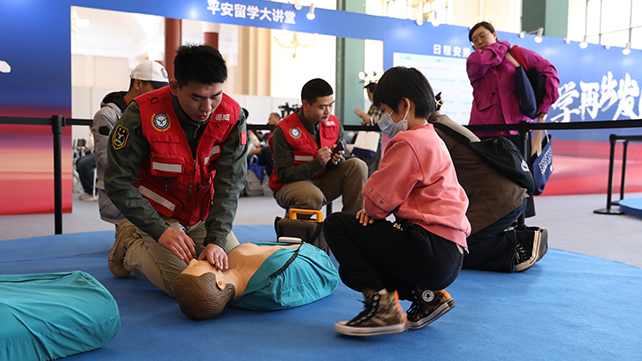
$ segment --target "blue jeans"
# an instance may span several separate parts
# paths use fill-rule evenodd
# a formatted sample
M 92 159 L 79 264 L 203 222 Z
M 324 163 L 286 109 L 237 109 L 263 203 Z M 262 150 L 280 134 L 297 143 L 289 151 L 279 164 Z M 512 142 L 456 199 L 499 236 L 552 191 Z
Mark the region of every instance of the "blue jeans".
M 84 191 L 88 194 L 93 194 L 94 178 L 94 170 L 96 167 L 95 155 L 93 154 L 88 154 L 81 157 L 76 161 L 76 169 L 79 175 L 80 181 Z

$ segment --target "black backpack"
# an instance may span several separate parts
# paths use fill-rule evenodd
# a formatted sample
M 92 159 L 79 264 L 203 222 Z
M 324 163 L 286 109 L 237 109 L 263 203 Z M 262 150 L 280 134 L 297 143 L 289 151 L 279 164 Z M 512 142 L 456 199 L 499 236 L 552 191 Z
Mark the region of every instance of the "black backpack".
M 532 195 L 535 188 L 533 177 L 529 167 L 523 156 L 515 144 L 505 137 L 497 137 L 485 139 L 477 142 L 473 142 L 468 138 L 449 127 L 443 124 L 437 123 L 430 123 L 434 126 L 452 138 L 464 144 L 469 146 L 483 159 L 497 170 L 520 186 L 526 189 L 528 194 Z

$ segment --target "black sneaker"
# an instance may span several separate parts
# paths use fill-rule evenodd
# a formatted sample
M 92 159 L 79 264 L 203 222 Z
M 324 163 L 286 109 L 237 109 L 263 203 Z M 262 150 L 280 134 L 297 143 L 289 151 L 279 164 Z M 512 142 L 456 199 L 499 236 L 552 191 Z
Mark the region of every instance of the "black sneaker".
M 347 336 L 367 336 L 389 334 L 402 332 L 407 329 L 407 318 L 400 305 L 397 292 L 389 292 L 382 294 L 373 290 L 366 290 L 364 292 L 365 302 L 364 300 L 365 308 L 357 317 L 349 321 L 342 321 L 335 323 L 334 330 Z
M 409 327 L 414 330 L 422 328 L 430 324 L 455 307 L 456 303 L 449 294 L 449 293 L 444 290 L 433 291 L 425 289 L 417 288 L 412 291 L 414 300 L 407 312 L 407 316 L 409 323 Z
M 518 242 L 516 246 L 516 259 L 515 272 L 521 272 L 529 269 L 547 253 L 548 246 L 547 241 L 548 232 L 546 228 L 540 227 L 533 232 L 532 243 L 530 238 L 527 242 Z

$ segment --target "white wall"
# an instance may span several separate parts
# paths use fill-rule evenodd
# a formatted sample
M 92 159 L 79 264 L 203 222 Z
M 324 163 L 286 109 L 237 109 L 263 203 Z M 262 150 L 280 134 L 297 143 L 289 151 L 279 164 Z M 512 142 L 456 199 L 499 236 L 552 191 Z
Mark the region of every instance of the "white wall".
M 308 81 L 315 78 L 321 78 L 325 80 L 335 89 L 336 65 L 336 38 L 331 36 L 316 34 L 316 40 L 312 46 L 305 48 L 300 47 L 296 49 L 296 57 L 293 57 L 294 53 L 294 48 L 284 48 L 278 45 L 273 36 L 281 30 L 272 30 L 271 61 L 272 66 L 271 73 L 271 95 L 275 97 L 300 99 L 300 92 L 303 85 Z

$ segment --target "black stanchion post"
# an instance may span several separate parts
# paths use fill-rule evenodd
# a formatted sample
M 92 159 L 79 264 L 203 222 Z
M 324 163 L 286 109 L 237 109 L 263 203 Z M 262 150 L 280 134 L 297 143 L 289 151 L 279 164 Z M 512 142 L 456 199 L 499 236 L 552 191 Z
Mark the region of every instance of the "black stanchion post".
M 610 134 L 609 138 L 610 144 L 609 170 L 607 189 L 607 201 L 606 208 L 594 210 L 594 213 L 601 214 L 623 214 L 623 212 L 611 210 L 612 201 L 611 203 L 612 193 L 612 187 L 614 168 L 614 159 L 615 147 L 617 140 L 617 134 Z
M 518 131 L 519 147 L 522 152 L 524 159 L 528 159 L 527 153 L 528 151 L 528 144 L 527 146 L 529 128 L 528 127 L 528 122 L 524 121 L 519 121 L 518 126 Z M 523 212 L 518 219 L 518 226 L 525 226 L 525 212 Z
M 62 234 L 63 230 L 62 215 L 62 181 L 61 140 L 62 128 L 64 125 L 64 120 L 65 118 L 60 115 L 54 115 L 51 119 L 52 130 L 53 134 L 54 152 L 54 195 L 55 217 L 55 234 Z
M 529 159 L 528 149 L 529 149 L 528 145 L 528 141 L 529 123 L 526 121 L 519 121 L 518 126 L 519 138 L 519 142 L 520 146 L 519 147 L 522 152 L 524 159 Z
M 620 192 L 620 201 L 624 199 L 625 177 L 626 168 L 627 156 L 627 152 L 629 140 L 625 139 L 623 143 L 623 150 L 622 171 L 621 179 Z M 618 202 L 613 203 L 619 205 L 619 200 Z

